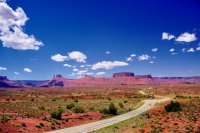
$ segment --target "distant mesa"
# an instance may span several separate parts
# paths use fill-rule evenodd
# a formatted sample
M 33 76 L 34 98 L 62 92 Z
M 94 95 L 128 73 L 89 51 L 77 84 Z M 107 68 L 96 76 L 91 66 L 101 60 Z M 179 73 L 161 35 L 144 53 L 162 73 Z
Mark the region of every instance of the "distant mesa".
M 135 75 L 135 78 L 151 78 L 153 77 L 149 74 L 150 75 Z
M 109 86 L 136 85 L 152 85 L 169 84 L 167 85 L 174 84 L 199 84 L 200 82 L 200 78 L 199 76 L 187 77 L 153 77 L 149 74 L 145 75 L 136 75 L 132 72 L 121 72 L 117 73 L 114 73 L 112 77 L 98 77 L 86 76 L 81 78 L 73 79 L 68 79 L 59 74 L 54 75 L 52 79 L 50 80 L 17 80 L 13 81 L 9 80 L 6 76 L 0 76 L 0 88 L 11 88 L 30 87 L 67 87 L 86 86 Z
M 0 80 L 7 80 L 7 76 L 0 76 Z
M 126 76 L 134 77 L 134 73 L 130 72 L 118 72 L 120 73 L 115 73 L 114 72 L 113 77 L 128 77 Z
M 3 88 L 19 88 L 24 87 L 24 86 L 13 81 L 8 80 L 6 76 L 0 76 L 0 87 Z
M 55 74 L 57 75 L 54 75 L 53 79 L 54 77 L 54 79 L 57 78 L 62 78 L 63 76 L 59 74 Z

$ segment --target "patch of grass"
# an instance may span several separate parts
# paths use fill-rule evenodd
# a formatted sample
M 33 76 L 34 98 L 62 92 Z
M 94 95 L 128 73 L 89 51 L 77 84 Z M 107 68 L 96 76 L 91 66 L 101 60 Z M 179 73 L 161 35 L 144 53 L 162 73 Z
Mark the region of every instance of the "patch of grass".
M 71 109 L 75 106 L 74 103 L 71 103 L 67 105 L 66 106 L 67 109 Z
M 73 112 L 76 113 L 84 113 L 85 111 L 82 107 L 78 106 L 77 106 L 73 108 Z
M 1 123 L 5 123 L 11 120 L 11 116 L 7 115 L 2 115 L 0 121 Z

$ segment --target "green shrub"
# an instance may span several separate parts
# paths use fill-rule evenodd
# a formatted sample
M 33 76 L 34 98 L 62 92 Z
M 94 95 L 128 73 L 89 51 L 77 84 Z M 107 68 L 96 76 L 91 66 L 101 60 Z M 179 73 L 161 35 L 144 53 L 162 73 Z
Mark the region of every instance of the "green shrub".
M 0 121 L 1 123 L 5 123 L 9 121 L 10 119 L 11 121 L 11 117 L 7 115 L 2 115 L 2 117 Z
M 165 107 L 166 112 L 176 112 L 181 110 L 181 107 L 179 102 L 174 102 L 172 101 L 167 105 Z
M 73 112 L 76 113 L 84 113 L 84 109 L 82 107 L 76 106 L 75 108 L 74 106 Z
M 105 114 L 109 114 L 109 113 L 108 109 L 104 108 L 105 109 L 102 109 L 98 112 Z
M 41 125 L 40 124 L 36 124 L 35 127 L 37 128 L 41 128 Z
M 44 127 L 44 124 L 41 122 L 39 123 L 41 127 Z
M 124 99 L 124 103 L 127 103 L 129 101 L 125 100 Z
M 122 108 L 124 107 L 123 103 L 120 102 L 120 103 L 117 104 Z
M 65 118 L 65 122 L 68 122 L 70 120 L 67 118 Z
M 72 109 L 74 106 L 74 104 L 72 103 L 69 104 L 65 107 L 68 109 Z
M 52 101 L 56 101 L 55 97 L 54 99 L 53 97 Z
M 61 119 L 63 111 L 61 108 L 57 108 L 56 110 L 50 113 L 51 114 L 51 118 L 61 120 L 62 118 Z
M 53 130 L 56 129 L 55 126 L 51 126 L 52 131 Z
M 106 98 L 110 101 L 113 100 L 109 97 Z
M 116 115 L 117 113 L 117 109 L 113 103 L 111 102 L 108 109 L 109 114 Z
M 24 123 L 21 124 L 22 127 L 26 127 L 26 124 Z
M 43 110 L 45 110 L 45 107 L 44 106 L 40 106 L 39 108 L 38 106 L 38 109 Z
M 78 103 L 78 99 L 74 99 L 74 102 Z

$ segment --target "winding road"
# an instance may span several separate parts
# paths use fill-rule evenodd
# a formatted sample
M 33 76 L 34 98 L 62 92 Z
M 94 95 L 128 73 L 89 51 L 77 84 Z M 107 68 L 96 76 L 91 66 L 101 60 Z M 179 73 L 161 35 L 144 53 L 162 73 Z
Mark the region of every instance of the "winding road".
M 156 103 L 160 103 L 169 100 L 169 98 L 164 98 L 162 99 L 144 100 L 144 104 L 139 108 L 137 109 L 124 114 L 116 116 L 112 118 L 101 120 L 94 122 L 77 126 L 53 131 L 47 132 L 50 133 L 86 133 L 100 129 L 117 123 L 133 117 L 143 113 L 147 111 L 153 107 Z M 141 94 L 146 95 L 148 95 L 145 92 L 141 91 L 140 92 Z

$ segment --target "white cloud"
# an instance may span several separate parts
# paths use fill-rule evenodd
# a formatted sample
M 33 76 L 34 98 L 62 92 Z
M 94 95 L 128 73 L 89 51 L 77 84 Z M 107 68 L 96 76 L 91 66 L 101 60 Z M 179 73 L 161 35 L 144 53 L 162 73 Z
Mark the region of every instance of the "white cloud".
M 81 68 L 84 68 L 86 66 L 84 65 L 80 65 Z
M 105 75 L 107 73 L 103 72 L 98 72 L 97 71 L 96 76 Z
M 0 67 L 0 71 L 6 71 L 8 69 L 5 67 Z
M 110 61 L 101 61 L 103 62 L 98 62 L 92 65 L 91 69 L 95 70 L 100 69 L 111 69 L 115 67 L 120 67 L 129 65 L 127 64 L 129 63 L 118 61 L 112 61 L 114 62 Z
M 111 54 L 111 52 L 107 50 L 106 52 L 107 56 L 109 54 Z
M 75 60 L 75 61 L 85 63 L 87 58 L 88 57 L 81 52 L 77 51 L 73 51 L 73 52 L 68 53 L 69 58 Z
M 173 52 L 176 50 L 173 48 L 172 48 L 168 51 Z
M 3 47 L 11 48 L 21 50 L 37 50 L 44 44 L 40 41 L 36 40 L 34 36 L 32 35 L 28 35 L 23 31 L 23 27 L 28 19 L 25 13 L 22 8 L 19 7 L 15 10 L 14 10 L 7 4 L 5 0 L 1 0 L 0 3 L 0 40 L 2 41 Z
M 172 55 L 177 55 L 178 53 L 173 52 Z
M 72 66 L 68 64 L 65 64 L 62 66 L 71 68 Z
M 89 64 L 82 65 L 84 64 L 80 65 L 81 68 L 90 67 L 92 66 Z
M 191 42 L 197 40 L 196 35 L 192 33 L 193 34 L 191 34 L 187 32 L 183 33 L 177 38 L 176 39 L 177 42 Z
M 152 57 L 148 56 L 150 55 L 144 54 L 138 57 L 138 59 L 139 61 L 143 61 L 148 60 Z
M 80 75 L 94 75 L 94 73 L 90 72 L 87 71 L 89 70 L 80 70 L 75 74 Z
M 128 61 L 133 61 L 134 57 L 136 57 L 136 54 L 132 54 L 125 60 Z
M 152 52 L 157 52 L 158 50 L 158 48 L 154 48 L 153 47 Z
M 200 44 L 199 44 L 196 49 L 198 51 L 200 51 Z
M 151 64 L 152 64 L 156 63 L 153 61 L 148 62 Z
M 186 48 L 182 48 L 182 52 L 186 52 Z
M 18 72 L 14 72 L 14 74 L 19 75 L 21 74 Z
M 170 40 L 174 38 L 175 38 L 175 36 L 166 32 L 163 32 L 162 35 L 162 40 Z
M 79 71 L 79 69 L 75 68 L 72 70 L 75 72 Z
M 51 59 L 57 62 L 62 62 L 66 60 L 68 60 L 68 56 L 65 56 L 58 54 L 51 56 Z
M 188 52 L 195 52 L 194 48 L 191 48 L 186 51 Z
M 33 71 L 29 68 L 24 68 L 24 71 L 30 73 Z

